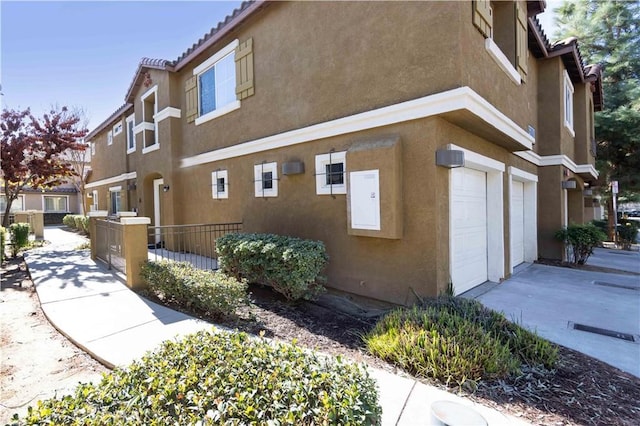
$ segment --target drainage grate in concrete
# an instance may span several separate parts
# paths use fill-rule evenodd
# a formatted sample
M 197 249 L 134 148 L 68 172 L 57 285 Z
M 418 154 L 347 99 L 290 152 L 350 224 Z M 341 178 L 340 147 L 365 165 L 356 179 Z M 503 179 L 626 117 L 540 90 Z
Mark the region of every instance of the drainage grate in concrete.
M 592 282 L 596 285 L 610 287 L 625 289 L 632 290 L 640 291 L 640 287 L 637 287 L 620 284 L 606 282 L 600 281 L 594 281 Z
M 609 330 L 577 323 L 573 323 L 573 329 L 588 332 L 616 338 L 632 342 L 635 342 L 635 339 L 633 335 L 625 333 Z

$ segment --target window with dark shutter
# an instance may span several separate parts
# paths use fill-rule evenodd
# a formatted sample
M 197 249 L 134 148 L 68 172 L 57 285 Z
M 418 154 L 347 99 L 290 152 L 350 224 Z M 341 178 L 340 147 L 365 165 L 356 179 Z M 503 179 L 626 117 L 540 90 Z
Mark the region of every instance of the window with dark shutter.
M 254 93 L 254 81 L 253 58 L 253 48 L 252 37 L 238 46 L 235 53 L 236 73 L 236 92 L 237 100 L 241 100 L 253 95 Z

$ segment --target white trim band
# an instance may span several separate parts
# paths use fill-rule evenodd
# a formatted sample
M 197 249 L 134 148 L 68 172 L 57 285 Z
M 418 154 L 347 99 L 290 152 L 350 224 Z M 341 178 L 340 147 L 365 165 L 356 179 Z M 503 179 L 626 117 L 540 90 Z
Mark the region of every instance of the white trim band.
M 514 153 L 525 160 L 539 167 L 560 165 L 567 168 L 574 173 L 583 174 L 589 174 L 596 179 L 598 178 L 599 174 L 593 165 L 587 164 L 578 165 L 566 155 L 558 154 L 559 155 L 542 156 L 532 151 L 519 151 Z
M 168 118 L 181 118 L 181 110 L 177 108 L 171 107 L 167 107 L 157 113 L 153 117 L 156 123 Z
M 137 174 L 135 171 L 128 173 L 124 173 L 120 175 L 88 183 L 84 187 L 88 189 L 119 182 L 137 178 Z
M 438 115 L 457 110 L 467 110 L 528 149 L 532 148 L 535 139 L 528 133 L 469 87 L 462 87 L 456 89 L 377 109 L 306 127 L 207 152 L 182 159 L 179 165 L 184 168 L 294 145 L 321 139 Z
M 516 85 L 521 85 L 521 77 L 517 70 L 513 66 L 505 55 L 495 42 L 490 38 L 485 38 L 485 48 L 489 55 Z

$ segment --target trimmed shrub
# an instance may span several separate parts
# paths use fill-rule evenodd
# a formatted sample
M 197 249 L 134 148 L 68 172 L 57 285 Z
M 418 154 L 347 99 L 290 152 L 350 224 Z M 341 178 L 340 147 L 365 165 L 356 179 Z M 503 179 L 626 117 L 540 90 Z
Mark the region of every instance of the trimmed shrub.
M 76 229 L 75 215 L 65 215 L 63 218 L 63 224 L 68 227 L 74 229 Z
M 197 269 L 187 262 L 180 262 L 162 261 L 160 262 L 145 262 L 142 267 L 141 276 L 147 283 L 150 291 L 165 302 L 173 303 L 191 310 L 202 312 L 214 317 L 221 317 L 233 315 L 238 308 L 249 303 L 246 282 L 237 280 L 222 273 Z
M 13 253 L 14 257 L 16 256 L 18 251 L 23 248 L 28 247 L 29 243 L 29 235 L 30 227 L 28 223 L 14 223 L 9 226 L 9 231 L 11 236 L 11 240 L 13 244 Z
M 76 390 L 74 395 L 40 401 L 35 408 L 29 408 L 27 416 L 22 420 L 14 414 L 14 424 L 58 424 L 81 425 L 123 424 L 132 425 L 249 425 L 379 425 L 381 415 L 375 383 L 364 367 L 307 353 L 296 346 L 282 343 L 275 344 L 262 339 L 253 339 L 242 333 L 220 333 L 200 332 L 176 342 L 167 341 L 154 353 L 149 354 L 125 369 L 118 369 L 105 376 L 99 385 L 81 384 Z
M 637 238 L 639 227 L 638 222 L 632 220 L 628 220 L 622 219 L 619 224 L 617 232 L 618 232 L 618 240 L 622 246 L 623 249 L 627 250 L 631 250 L 631 245 L 637 243 Z
M 557 359 L 557 348 L 545 340 L 509 321 L 502 315 L 484 307 L 478 301 L 444 296 L 434 299 L 427 299 L 422 307 L 403 308 L 393 311 L 382 318 L 364 339 L 368 349 L 372 354 L 398 365 L 414 375 L 433 378 L 448 385 L 455 384 L 459 386 L 474 385 L 478 380 L 504 378 L 519 372 L 522 364 L 539 365 L 552 368 Z
M 592 224 L 602 232 L 605 236 L 607 235 L 609 231 L 608 226 L 609 228 L 608 221 L 606 220 L 599 220 L 595 219 L 590 222 Z
M 591 223 L 581 225 L 573 224 L 556 232 L 555 237 L 566 245 L 568 249 L 568 259 L 570 263 L 577 264 L 584 264 L 592 253 L 594 248 L 602 243 L 606 239 L 606 235 Z
M 216 239 L 216 250 L 219 256 L 219 266 L 222 271 L 239 279 L 243 278 L 252 283 L 257 283 L 271 286 L 274 290 L 284 295 L 288 300 L 313 299 L 325 290 L 322 284 L 324 280 L 320 275 L 328 260 L 324 244 L 320 241 L 305 240 L 293 237 L 268 234 L 228 234 Z
M 74 221 L 75 229 L 85 234 L 89 234 L 89 217 L 81 215 L 74 215 L 73 217 Z
M 4 227 L 0 226 L 0 263 L 4 262 L 5 254 L 5 249 L 6 231 Z

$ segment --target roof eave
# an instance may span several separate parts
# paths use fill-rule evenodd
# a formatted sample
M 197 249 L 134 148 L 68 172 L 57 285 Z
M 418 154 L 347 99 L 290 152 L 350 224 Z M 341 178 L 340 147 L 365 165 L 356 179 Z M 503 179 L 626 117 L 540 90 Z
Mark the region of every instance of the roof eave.
M 88 142 L 95 136 L 103 130 L 114 122 L 116 118 L 120 116 L 134 106 L 130 103 L 125 103 L 100 124 L 92 131 L 88 133 L 85 137 L 85 141 Z

